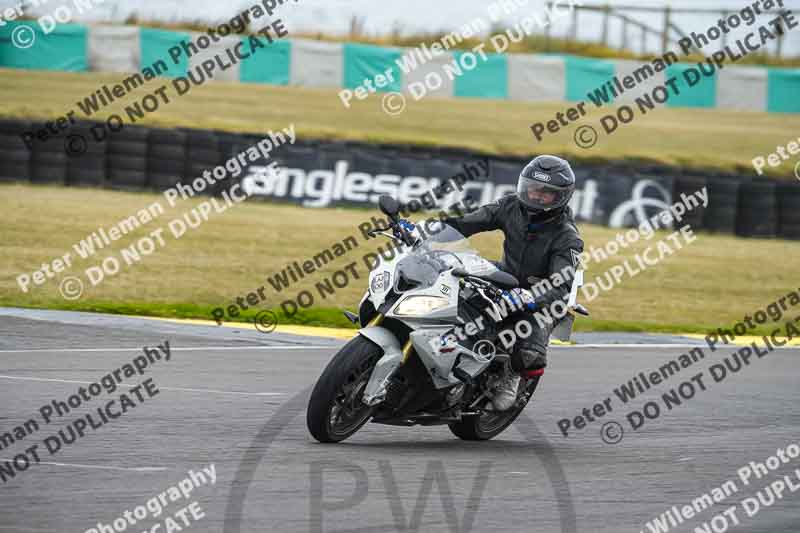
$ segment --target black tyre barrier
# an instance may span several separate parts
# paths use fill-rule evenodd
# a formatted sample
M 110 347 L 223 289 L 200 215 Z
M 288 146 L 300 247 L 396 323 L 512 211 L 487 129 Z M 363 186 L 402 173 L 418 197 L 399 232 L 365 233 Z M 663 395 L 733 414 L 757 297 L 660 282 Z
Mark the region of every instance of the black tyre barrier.
M 173 174 L 179 177 L 184 177 L 186 172 L 185 159 L 156 159 L 152 156 L 147 158 L 147 171 L 150 173 Z
M 30 168 L 28 163 L 22 164 L 0 164 L 0 182 L 7 182 L 30 181 Z
M 213 162 L 192 161 L 188 163 L 184 179 L 180 180 L 185 183 L 190 183 L 198 178 L 202 179 L 205 172 L 208 171 L 212 173 L 215 167 L 223 163 L 223 161 L 218 160 Z M 246 174 L 242 173 L 236 178 L 231 178 L 229 173 L 227 178 L 220 181 L 217 181 L 213 184 L 207 185 L 205 189 L 201 191 L 201 194 L 212 195 L 217 195 L 223 190 L 230 187 L 234 181 L 241 179 Z
M 112 139 L 107 142 L 107 154 L 112 155 L 130 156 L 144 158 L 147 156 L 148 147 L 146 142 L 140 141 L 133 141 L 125 139 Z
M 196 177 L 201 176 L 204 170 L 212 168 L 220 163 L 223 158 L 220 152 L 218 137 L 212 132 L 193 130 L 182 130 L 186 132 L 187 152 L 186 180 L 191 180 Z
M 36 123 L 26 120 L 0 120 L 0 134 L 2 137 L 2 143 L 0 146 L 0 151 L 16 150 L 28 152 L 30 156 L 38 145 L 49 144 L 56 144 L 60 146 L 60 141 L 51 138 L 46 141 L 43 141 L 35 137 L 27 141 L 23 141 L 23 134 L 28 133 L 35 133 L 39 127 L 43 126 L 43 123 Z
M 800 181 L 777 185 L 778 211 L 778 236 L 789 239 L 800 239 Z
M 26 132 L 31 131 L 31 122 L 26 120 L 6 119 L 0 119 L 0 134 L 9 135 L 13 135 L 21 138 L 21 135 Z
M 516 163 L 512 162 L 496 160 L 490 160 L 490 179 L 496 183 L 511 184 L 516 184 L 523 167 Z
M 163 190 L 174 186 L 187 178 L 187 163 L 188 159 L 187 150 L 188 135 L 186 131 L 166 129 L 151 129 L 148 139 L 147 166 L 148 185 L 157 190 Z
M 26 149 L 14 148 L 5 149 L 0 146 L 0 151 L 3 155 L 3 160 L 20 161 L 29 161 L 32 157 L 32 152 Z
M 150 134 L 153 130 L 153 128 L 135 125 L 125 125 L 121 130 L 109 132 L 108 140 L 122 140 L 132 142 L 147 142 Z
M 42 183 L 58 185 L 62 185 L 66 184 L 66 168 L 62 166 L 31 166 L 31 183 Z
M 148 149 L 147 140 L 149 131 L 143 128 L 127 127 L 110 135 L 107 141 L 107 175 L 109 184 L 112 188 L 130 190 L 139 187 L 147 187 L 147 157 Z
M 415 177 L 420 177 L 424 170 L 425 161 L 418 159 L 414 159 L 406 157 L 399 157 L 390 161 L 388 167 L 388 174 L 398 175 L 402 178 Z
M 148 171 L 148 182 L 151 187 L 160 191 L 170 188 L 180 183 L 185 181 L 184 177 L 181 175 L 166 173 Z
M 0 150 L 5 151 L 28 151 L 26 144 L 20 136 L 15 134 L 0 131 Z
M 191 164 L 197 164 L 202 165 L 207 168 L 211 168 L 221 163 L 225 158 L 223 158 L 217 147 L 197 147 L 187 146 L 187 161 Z
M 735 233 L 738 208 L 739 191 L 741 184 L 739 178 L 733 177 L 708 178 L 709 204 L 705 214 L 705 228 L 711 231 L 725 233 Z
M 2 134 L 7 135 L 11 142 L 0 144 L 0 181 L 18 181 L 29 180 L 30 176 L 30 170 L 29 165 L 31 153 L 17 136 L 18 144 L 14 142 L 15 136 L 8 134 Z
M 353 167 L 359 171 L 368 173 L 374 176 L 387 173 L 388 165 L 388 161 L 386 157 L 383 157 L 367 151 L 358 149 L 354 149 L 352 152 Z
M 775 182 L 761 181 L 742 183 L 740 188 L 736 230 L 737 235 L 749 237 L 773 237 L 777 235 L 778 223 L 778 212 L 776 186 Z
M 105 127 L 105 141 L 97 141 L 92 129 L 100 123 L 79 122 L 57 136 L 34 141 L 30 150 L 20 136 L 44 125 L 41 121 L 0 119 L 0 181 L 24 180 L 75 185 L 107 186 L 131 190 L 155 187 L 161 189 L 194 179 L 264 138 L 264 134 L 243 134 L 185 129 L 154 129 L 130 125 L 114 132 Z M 734 232 L 744 236 L 800 238 L 800 182 L 790 181 L 776 187 L 774 182 L 713 174 L 680 178 L 672 185 L 670 175 L 676 170 L 652 165 L 648 168 L 613 165 L 594 166 L 576 165 L 579 192 L 592 180 L 595 188 L 582 204 L 581 215 L 595 223 L 608 223 L 613 211 L 620 211 L 624 224 L 635 224 L 641 212 L 618 208 L 633 199 L 633 186 L 645 178 L 657 182 L 661 188 L 644 196 L 654 200 L 665 189 L 673 194 L 673 202 L 679 200 L 681 192 L 692 193 L 706 180 L 710 196 L 708 209 L 690 213 L 686 220 L 694 226 L 721 232 Z M 294 145 L 285 145 L 273 150 L 270 156 L 282 165 L 305 170 L 334 170 L 336 161 L 348 161 L 348 172 L 361 172 L 376 176 L 382 174 L 446 179 L 462 171 L 464 162 L 477 160 L 481 155 L 460 149 L 405 146 L 391 144 L 371 145 L 355 142 L 330 142 L 299 139 Z M 490 181 L 495 184 L 482 192 L 486 198 L 515 184 L 519 171 L 528 159 L 492 161 Z M 69 145 L 69 136 L 81 135 L 88 142 Z M 80 146 L 79 153 L 66 154 L 66 146 Z
M 172 160 L 177 161 L 183 164 L 186 159 L 186 149 L 185 145 L 164 144 L 156 144 L 150 143 L 148 149 L 148 157 L 150 161 L 155 162 L 166 160 Z
M 287 146 L 283 152 L 276 160 L 284 167 L 302 169 L 306 172 L 322 168 L 319 163 L 318 152 L 313 148 L 293 146 Z
M 105 171 L 107 168 L 107 163 L 105 154 L 99 155 L 94 154 L 90 157 L 68 157 L 67 162 L 67 168 L 69 169 L 76 168 L 101 171 Z
M 325 170 L 334 170 L 336 165 L 340 161 L 346 161 L 348 170 L 352 170 L 353 166 L 353 159 L 349 149 L 345 148 L 342 144 L 338 143 L 324 147 L 319 151 L 318 164 L 319 162 L 319 168 Z
M 76 156 L 68 157 L 68 168 L 85 168 L 90 169 L 105 170 L 107 165 L 107 157 L 105 153 L 101 154 L 85 154 L 81 156 Z
M 105 154 L 87 153 L 80 156 L 74 156 L 69 158 L 67 166 L 67 185 L 99 186 L 105 184 L 107 172 Z
M 107 150 L 107 139 L 97 140 L 92 133 L 92 127 L 97 126 L 97 123 L 85 121 L 80 121 L 73 126 L 63 135 L 64 139 L 63 146 L 64 150 L 73 155 L 80 155 L 85 156 L 98 155 L 104 157 Z
M 70 166 L 67 171 L 66 181 L 68 185 L 81 186 L 101 186 L 105 184 L 107 173 L 105 168 L 100 169 L 87 167 L 76 167 Z
M 28 158 L 15 160 L 8 158 L 7 155 L 0 153 L 0 181 L 30 181 L 30 164 Z
M 137 190 L 147 187 L 147 172 L 144 170 L 133 170 L 116 168 L 110 167 L 108 173 L 111 187 L 116 189 L 127 190 Z
M 52 135 L 43 141 L 37 139 L 32 142 L 31 152 L 33 160 L 39 154 L 56 154 L 58 153 L 66 155 L 64 143 L 66 137 L 63 135 Z M 35 122 L 30 125 L 36 131 L 46 128 L 45 124 L 42 122 Z
M 216 133 L 218 141 L 218 150 L 222 157 L 226 160 L 236 154 L 258 142 L 263 137 L 238 134 L 234 133 L 221 131 Z M 271 155 L 275 157 L 276 153 L 273 151 Z
M 109 167 L 115 169 L 124 170 L 147 171 L 147 159 L 143 157 L 117 154 L 111 153 L 107 158 Z
M 640 222 L 636 216 L 636 212 L 633 208 L 626 213 L 617 213 L 616 209 L 627 201 L 631 199 L 631 193 L 634 182 L 633 177 L 615 176 L 610 176 L 606 173 L 600 173 L 590 177 L 587 181 L 591 180 L 595 183 L 597 194 L 592 222 L 606 224 L 613 222 L 619 227 L 636 225 Z M 611 216 L 615 216 L 621 220 L 613 221 Z M 649 210 L 644 213 L 649 215 Z
M 187 135 L 185 131 L 169 129 L 151 128 L 147 139 L 151 148 L 163 145 L 169 145 L 186 146 L 187 142 Z
M 146 157 L 147 153 L 148 136 L 151 130 L 140 126 L 125 126 L 123 129 L 109 134 L 106 141 L 108 154 L 126 155 L 140 157 Z
M 205 163 L 201 161 L 191 160 L 186 168 L 185 180 L 189 182 L 197 178 L 202 176 L 205 171 L 209 171 L 213 172 L 213 170 L 217 165 L 218 161 Z
M 649 180 L 656 183 L 661 186 L 662 193 L 665 191 L 669 192 L 671 197 L 671 204 L 680 201 L 680 193 L 676 194 L 675 187 L 675 183 L 680 178 L 658 174 L 650 174 L 639 172 L 634 172 L 634 182 L 644 180 Z M 704 181 L 701 186 L 696 189 L 680 192 L 684 192 L 688 195 L 695 193 L 704 186 L 706 185 Z M 656 196 L 658 195 L 653 191 L 646 191 Z
M 442 183 L 453 178 L 456 174 L 465 172 L 462 166 L 455 162 L 442 159 L 430 159 L 423 163 L 424 168 L 423 175 L 427 177 L 435 177 L 440 179 Z
M 30 181 L 36 183 L 66 184 L 67 156 L 63 151 L 59 152 L 44 152 L 34 152 L 31 157 L 30 164 Z
M 214 132 L 208 131 L 189 129 L 182 128 L 177 131 L 183 132 L 186 137 L 186 143 L 189 148 L 209 148 L 217 150 L 219 144 L 217 136 Z
M 706 177 L 696 176 L 681 176 L 674 179 L 673 188 L 673 203 L 681 201 L 681 195 L 684 194 L 688 197 L 694 195 L 696 192 L 708 187 L 708 181 Z M 683 217 L 680 226 L 688 224 L 694 229 L 706 228 L 706 208 L 701 204 L 696 207 L 688 211 Z

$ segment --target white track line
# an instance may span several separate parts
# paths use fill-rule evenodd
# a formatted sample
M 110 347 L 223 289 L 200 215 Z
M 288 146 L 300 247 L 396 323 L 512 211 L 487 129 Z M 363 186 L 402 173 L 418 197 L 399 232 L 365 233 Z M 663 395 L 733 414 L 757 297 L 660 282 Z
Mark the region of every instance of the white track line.
M 279 346 L 271 345 L 269 346 L 244 346 L 240 347 L 222 346 L 198 347 L 171 347 L 171 351 L 193 351 L 216 350 L 289 350 L 322 349 L 332 349 L 337 347 L 335 346 L 312 345 L 306 346 L 291 345 L 287 346 Z M 70 352 L 139 352 L 143 350 L 143 347 L 131 348 L 72 348 L 50 349 L 32 349 L 10 350 L 0 350 L 0 353 L 47 353 Z
M 549 349 L 579 349 L 583 348 L 602 349 L 688 349 L 707 346 L 703 344 L 661 344 L 643 343 L 639 344 L 621 343 L 607 343 L 605 344 L 583 344 L 561 345 L 551 345 Z M 296 345 L 280 346 L 269 345 L 271 346 L 215 347 L 171 347 L 171 351 L 201 351 L 224 350 L 228 351 L 249 350 L 330 350 L 337 349 L 336 345 L 327 346 L 319 345 L 300 346 Z M 27 353 L 91 352 L 142 352 L 142 347 L 136 348 L 79 348 L 43 349 L 0 350 L 0 354 Z M 795 346 L 775 347 L 776 350 L 784 350 L 797 349 L 796 345 Z M 741 346 L 730 345 L 719 348 L 736 348 Z
M 286 346 L 271 346 L 255 346 L 233 347 L 227 346 L 213 347 L 171 347 L 171 351 L 201 351 L 224 350 L 228 351 L 241 350 L 332 350 L 338 346 L 311 345 L 307 346 L 290 345 Z M 604 349 L 613 348 L 649 348 L 664 349 L 677 348 L 681 349 L 699 347 L 705 344 L 618 344 L 610 343 L 608 344 L 585 344 L 563 345 L 551 345 L 550 348 L 600 348 Z M 144 348 L 112 348 L 79 348 L 43 349 L 0 350 L 0 354 L 11 353 L 49 353 L 72 352 L 140 352 Z
M 209 393 L 218 394 L 238 395 L 261 396 L 284 396 L 286 393 L 268 392 L 254 392 L 226 391 L 207 389 L 185 388 L 159 386 L 159 390 L 169 390 L 187 392 Z M 21 376 L 16 376 L 0 375 L 0 379 L 16 380 L 23 381 L 50 382 L 77 384 L 91 384 L 96 382 L 87 381 L 68 380 L 49 378 L 41 378 Z
M 705 346 L 705 344 L 647 344 L 649 343 L 633 344 L 598 343 L 594 344 L 585 344 L 563 345 L 550 345 L 549 349 L 558 348 L 596 348 L 607 349 L 616 348 L 635 349 L 644 348 L 667 349 L 678 348 L 676 349 L 692 348 Z
M 703 348 L 707 349 L 706 343 L 696 344 L 649 344 L 645 343 L 643 344 L 579 344 L 564 346 L 566 345 L 552 345 L 548 348 L 595 348 L 610 349 L 614 348 L 635 349 L 644 349 L 648 348 L 663 349 L 680 349 Z M 732 349 L 736 350 L 749 345 L 731 345 L 719 346 L 718 349 Z M 782 347 L 774 347 L 775 350 L 797 350 L 798 346 L 784 346 Z
M 139 472 L 159 472 L 169 470 L 167 467 L 122 467 L 98 465 L 91 465 L 67 463 L 49 462 L 42 461 L 36 464 L 59 466 L 89 469 L 96 469 Z M 0 461 L 11 461 L 10 459 L 6 459 L 0 458 Z

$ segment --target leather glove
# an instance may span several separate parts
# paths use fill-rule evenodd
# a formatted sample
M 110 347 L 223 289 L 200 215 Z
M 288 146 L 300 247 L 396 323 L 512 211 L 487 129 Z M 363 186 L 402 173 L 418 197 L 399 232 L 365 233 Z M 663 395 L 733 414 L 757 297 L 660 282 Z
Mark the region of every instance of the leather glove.
M 520 288 L 515 288 L 510 290 L 501 292 L 502 296 L 513 308 L 520 309 L 526 309 L 533 312 L 537 307 L 533 294 L 528 290 Z

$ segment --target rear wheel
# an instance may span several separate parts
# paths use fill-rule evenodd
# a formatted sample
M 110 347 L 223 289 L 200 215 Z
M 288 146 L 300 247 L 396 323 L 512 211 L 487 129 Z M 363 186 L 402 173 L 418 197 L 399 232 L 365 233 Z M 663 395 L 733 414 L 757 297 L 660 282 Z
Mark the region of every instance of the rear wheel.
M 362 395 L 374 367 L 383 354 L 382 349 L 359 334 L 344 346 L 331 360 L 318 380 L 311 394 L 307 412 L 307 426 L 313 437 L 320 442 L 341 442 L 359 430 L 371 417 L 373 409 L 361 401 Z
M 527 379 L 522 377 L 515 405 L 506 411 L 499 412 L 485 411 L 481 415 L 463 417 L 461 421 L 449 424 L 449 428 L 453 434 L 464 440 L 489 440 L 503 432 L 508 426 L 512 424 L 527 405 L 539 383 L 541 375 Z

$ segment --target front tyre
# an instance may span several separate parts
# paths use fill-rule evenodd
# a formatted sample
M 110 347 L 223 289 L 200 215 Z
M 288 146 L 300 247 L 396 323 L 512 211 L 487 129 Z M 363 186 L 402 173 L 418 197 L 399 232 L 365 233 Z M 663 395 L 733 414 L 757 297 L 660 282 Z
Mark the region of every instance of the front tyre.
M 371 417 L 373 409 L 360 401 L 373 369 L 384 353 L 381 348 L 361 335 L 357 335 L 343 347 L 331 360 L 319 378 L 310 396 L 307 412 L 307 426 L 314 439 L 324 443 L 340 442 L 357 432 Z
M 489 440 L 503 432 L 508 426 L 512 424 L 527 405 L 538 385 L 541 375 L 527 379 L 522 377 L 517 399 L 515 405 L 506 411 L 498 412 L 484 411 L 481 415 L 463 417 L 461 421 L 449 424 L 450 431 L 456 436 L 464 440 Z

